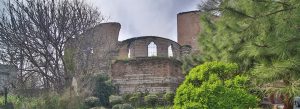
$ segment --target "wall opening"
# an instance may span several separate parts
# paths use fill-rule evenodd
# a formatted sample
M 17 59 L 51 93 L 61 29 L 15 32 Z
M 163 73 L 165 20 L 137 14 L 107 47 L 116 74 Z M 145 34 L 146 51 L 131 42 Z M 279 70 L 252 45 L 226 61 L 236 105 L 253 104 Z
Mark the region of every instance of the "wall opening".
M 131 58 L 131 49 L 129 47 L 128 52 L 128 58 Z
M 157 47 L 155 43 L 153 42 L 151 42 L 148 46 L 148 57 L 157 56 Z
M 171 44 L 168 48 L 168 57 L 173 57 L 173 52 L 172 48 L 173 48 Z

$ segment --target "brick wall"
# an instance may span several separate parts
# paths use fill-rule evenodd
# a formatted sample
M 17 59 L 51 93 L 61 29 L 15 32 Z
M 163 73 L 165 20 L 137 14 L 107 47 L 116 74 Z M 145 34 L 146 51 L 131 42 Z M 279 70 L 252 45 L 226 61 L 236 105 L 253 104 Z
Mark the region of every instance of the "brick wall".
M 183 77 L 181 70 L 181 62 L 178 61 L 173 59 L 167 58 L 163 58 L 154 57 L 150 58 L 139 58 L 131 60 L 119 60 L 112 64 L 112 71 L 111 76 L 113 80 L 113 83 L 117 85 L 121 94 L 126 93 L 130 93 L 134 92 L 141 91 L 143 92 L 148 91 L 152 93 L 157 93 L 167 91 L 175 91 L 177 87 L 183 80 L 184 75 Z
M 198 38 L 201 31 L 202 30 L 200 24 L 200 12 L 198 11 L 189 11 L 191 12 L 187 12 L 179 13 L 177 16 L 177 25 L 178 39 L 178 43 L 183 46 L 184 45 L 190 45 L 192 48 L 192 52 L 199 51 Z
M 72 73 L 78 82 L 78 89 L 79 93 L 90 93 L 93 91 L 94 83 L 92 77 L 99 74 L 108 74 L 112 77 L 114 84 L 118 85 L 120 93 L 129 93 L 139 91 L 161 92 L 164 91 L 174 91 L 183 80 L 184 76 L 182 74 L 180 58 L 185 55 L 199 51 L 197 39 L 201 30 L 200 21 L 200 12 L 196 11 L 191 11 L 178 14 L 178 43 L 169 39 L 152 36 L 148 36 L 133 38 L 120 42 L 118 41 L 118 37 L 121 26 L 119 23 L 102 23 L 79 36 L 70 40 L 70 42 L 66 44 L 66 51 L 72 51 L 73 62 L 75 63 L 73 72 Z M 148 57 L 148 46 L 153 41 L 157 47 L 157 57 Z M 168 47 L 172 45 L 173 58 L 168 58 Z M 128 54 L 129 48 L 131 56 L 129 59 Z

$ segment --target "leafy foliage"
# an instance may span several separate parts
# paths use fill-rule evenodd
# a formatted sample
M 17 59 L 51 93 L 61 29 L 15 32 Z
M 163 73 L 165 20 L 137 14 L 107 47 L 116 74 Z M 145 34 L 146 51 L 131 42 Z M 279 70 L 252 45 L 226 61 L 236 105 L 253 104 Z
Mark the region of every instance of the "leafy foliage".
M 158 96 L 155 94 L 150 94 L 146 96 L 145 95 L 144 100 L 147 104 L 153 106 L 151 107 L 155 107 L 156 103 L 157 105 L 158 100 Z
M 299 95 L 300 91 L 299 85 L 300 71 L 300 46 L 299 40 L 300 36 L 299 26 L 300 26 L 300 0 L 242 0 L 238 1 L 230 0 L 223 0 L 219 7 L 221 10 L 220 15 L 217 19 L 209 13 L 202 17 L 203 25 L 203 33 L 199 41 L 204 52 L 202 56 L 205 61 L 220 61 L 218 60 L 237 63 L 240 67 L 239 71 L 244 72 L 250 72 L 255 78 L 255 84 L 261 88 L 269 90 L 270 88 L 274 92 L 283 94 L 288 96 L 287 103 L 295 96 Z M 283 83 L 278 88 L 278 82 Z M 268 86 L 264 85 L 268 82 Z
M 169 103 L 172 103 L 174 99 L 175 95 L 173 92 L 168 92 L 163 95 L 163 100 Z
M 123 100 L 122 96 L 111 95 L 109 98 L 109 101 L 111 105 L 120 104 L 124 101 Z
M 129 104 L 118 104 L 116 105 L 115 105 L 111 108 L 114 109 L 135 109 Z
M 197 54 L 189 54 L 191 55 L 187 55 L 182 58 L 182 68 L 184 72 L 182 73 L 186 74 L 193 68 L 198 65 L 204 63 L 203 58 L 202 60 L 202 56 L 200 56 Z
M 107 75 L 99 75 L 97 78 L 96 83 L 96 87 L 94 92 L 94 96 L 95 96 L 99 98 L 99 102 L 101 106 L 107 106 L 111 105 L 109 103 L 109 96 L 115 93 L 116 89 L 115 88 L 112 84 Z
M 131 103 L 132 104 L 136 107 L 143 104 L 143 93 L 139 92 L 132 94 L 130 98 L 129 99 L 129 100 Z
M 95 97 L 89 97 L 84 100 L 85 105 L 89 107 L 89 108 L 96 107 L 99 103 L 100 102 L 99 98 Z
M 247 92 L 248 78 L 244 76 L 241 76 L 236 72 L 238 68 L 236 64 L 230 64 L 219 62 L 209 62 L 196 67 L 190 71 L 185 80 L 176 91 L 176 95 L 174 101 L 174 108 L 177 109 L 236 109 L 243 109 L 253 107 L 255 107 L 257 102 L 257 98 Z
M 14 108 L 19 109 L 87 109 L 87 107 L 83 104 L 81 99 L 80 97 L 76 97 L 63 94 L 64 95 L 50 94 L 48 95 L 46 95 L 38 97 L 25 97 L 13 95 L 9 95 L 8 97 L 8 101 L 13 104 Z M 0 97 L 0 106 L 3 105 L 4 100 L 5 99 Z

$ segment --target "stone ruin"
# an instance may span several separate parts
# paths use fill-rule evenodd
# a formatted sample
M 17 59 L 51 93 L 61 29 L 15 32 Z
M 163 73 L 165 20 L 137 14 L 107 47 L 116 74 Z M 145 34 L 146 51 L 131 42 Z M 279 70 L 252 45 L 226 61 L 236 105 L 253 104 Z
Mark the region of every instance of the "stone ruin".
M 182 63 L 181 62 L 182 57 L 191 53 L 200 52 L 197 42 L 197 38 L 201 30 L 200 23 L 200 11 L 191 11 L 177 14 L 178 42 L 173 41 L 165 38 L 154 36 L 145 36 L 133 38 L 122 41 L 118 41 L 119 32 L 121 28 L 120 24 L 115 22 L 109 23 L 102 23 L 84 33 L 83 34 L 72 39 L 66 45 L 66 52 L 68 52 L 74 65 L 72 70 L 74 78 L 72 84 L 76 84 L 79 93 L 91 93 L 94 86 L 91 77 L 101 74 L 106 74 L 110 76 L 113 82 L 117 87 L 120 94 L 128 93 L 141 92 L 160 93 L 170 91 L 175 91 L 179 84 L 185 79 L 181 67 Z M 73 83 L 75 79 L 77 83 Z

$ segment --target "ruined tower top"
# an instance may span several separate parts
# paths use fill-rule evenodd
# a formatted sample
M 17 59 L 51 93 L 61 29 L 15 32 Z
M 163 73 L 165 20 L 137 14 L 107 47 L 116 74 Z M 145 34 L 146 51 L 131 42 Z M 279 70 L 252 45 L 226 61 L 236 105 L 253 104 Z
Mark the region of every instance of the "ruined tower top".
M 178 39 L 178 43 L 183 46 L 186 45 L 187 45 L 191 46 L 192 50 L 192 52 L 199 51 L 198 42 L 198 37 L 201 31 L 200 20 L 200 11 L 190 11 L 188 12 L 183 12 L 178 14 L 177 17 L 177 25 Z

